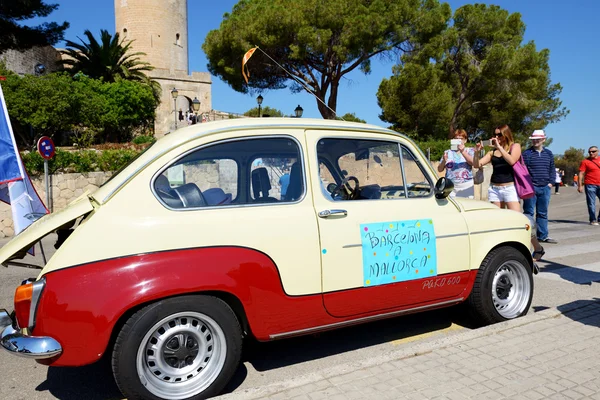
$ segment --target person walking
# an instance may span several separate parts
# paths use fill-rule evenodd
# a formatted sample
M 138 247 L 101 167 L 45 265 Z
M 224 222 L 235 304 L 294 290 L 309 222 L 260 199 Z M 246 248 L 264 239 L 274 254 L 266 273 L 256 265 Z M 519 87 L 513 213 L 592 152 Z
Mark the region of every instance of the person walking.
M 598 226 L 600 221 L 600 211 L 597 218 L 595 212 L 596 197 L 600 198 L 600 157 L 598 157 L 598 146 L 593 146 L 588 149 L 589 154 L 588 158 L 583 160 L 579 169 L 578 189 L 579 193 L 583 193 L 585 185 L 586 200 L 589 216 L 590 225 Z
M 558 168 L 555 168 L 556 173 L 554 185 L 555 187 L 555 195 L 561 194 L 559 192 L 559 189 L 562 183 L 563 171 Z
M 553 153 L 548 149 L 543 146 L 546 136 L 544 130 L 535 130 L 529 138 L 532 142 L 532 146 L 523 152 L 523 160 L 528 169 L 532 179 L 535 193 L 533 197 L 523 200 L 523 207 L 524 213 L 532 217 L 534 216 L 534 209 L 537 228 L 537 235 L 538 241 L 548 243 L 558 243 L 556 240 L 549 237 L 548 226 L 548 209 L 551 193 L 551 189 L 554 184 L 556 177 L 556 172 Z
M 493 169 L 490 185 L 488 191 L 488 200 L 500 208 L 505 208 L 520 212 L 521 210 L 519 200 L 514 183 L 514 171 L 512 166 L 521 158 L 521 148 L 520 144 L 514 142 L 511 130 L 508 125 L 503 125 L 495 129 L 493 136 L 490 140 L 493 150 L 486 153 L 483 157 L 479 158 L 480 151 L 484 147 L 482 142 L 478 142 L 476 146 L 475 156 L 473 162 L 473 167 L 479 168 L 491 162 Z
M 442 173 L 445 169 L 445 177 L 454 183 L 454 189 L 450 195 L 452 197 L 457 197 L 474 198 L 474 183 L 472 169 L 474 153 L 474 149 L 465 147 L 467 139 L 467 132 L 463 129 L 459 129 L 454 132 L 454 139 L 460 139 L 461 143 L 457 145 L 456 150 L 451 149 L 445 151 L 441 160 L 438 166 L 438 171 Z

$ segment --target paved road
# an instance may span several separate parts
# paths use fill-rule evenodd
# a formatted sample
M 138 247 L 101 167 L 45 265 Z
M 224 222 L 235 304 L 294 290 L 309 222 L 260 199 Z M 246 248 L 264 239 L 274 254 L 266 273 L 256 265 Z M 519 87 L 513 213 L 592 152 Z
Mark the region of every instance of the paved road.
M 308 385 L 331 385 L 329 377 L 365 366 L 370 368 L 394 357 L 415 353 L 419 349 L 444 348 L 474 335 L 483 335 L 491 329 L 504 329 L 502 324 L 482 329 L 474 329 L 460 307 L 417 315 L 402 317 L 317 335 L 271 343 L 246 342 L 244 361 L 229 389 L 226 398 L 262 398 L 266 396 L 292 396 L 285 389 L 304 383 Z M 545 245 L 547 252 L 544 262 L 540 263 L 542 271 L 535 279 L 535 293 L 532 308 L 527 318 L 544 318 L 548 315 L 561 315 L 562 311 L 574 304 L 591 304 L 600 296 L 600 272 L 600 228 L 588 225 L 584 197 L 571 188 L 562 188 L 560 195 L 552 197 L 550 209 L 550 235 L 561 242 L 556 245 Z M 105 363 L 74 369 L 42 367 L 31 361 L 18 359 L 0 351 L 0 399 L 103 399 L 121 399 Z M 13 268 L 0 271 L 0 305 L 11 305 L 14 288 L 22 279 L 35 275 L 35 271 Z M 315 371 L 328 371 L 327 380 L 321 375 L 315 375 Z M 51 253 L 51 237 L 44 249 Z M 305 396 L 304 392 L 293 392 L 295 396 Z

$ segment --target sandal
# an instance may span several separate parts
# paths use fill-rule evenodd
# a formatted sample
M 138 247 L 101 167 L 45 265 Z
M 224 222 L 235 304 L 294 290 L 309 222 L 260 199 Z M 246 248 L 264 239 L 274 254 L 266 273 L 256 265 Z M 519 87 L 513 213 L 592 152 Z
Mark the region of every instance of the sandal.
M 537 250 L 533 252 L 532 256 L 535 261 L 539 261 L 545 254 L 545 250 L 544 250 L 543 246 L 539 246 L 541 247 L 541 250 Z M 539 255 L 539 258 L 537 258 L 537 255 Z

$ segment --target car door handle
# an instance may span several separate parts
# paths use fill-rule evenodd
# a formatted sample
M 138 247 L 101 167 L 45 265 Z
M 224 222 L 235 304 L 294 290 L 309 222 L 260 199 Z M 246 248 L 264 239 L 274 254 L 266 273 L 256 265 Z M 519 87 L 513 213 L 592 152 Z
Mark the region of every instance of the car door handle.
M 330 210 L 324 210 L 319 212 L 318 215 L 321 218 L 328 218 L 328 217 L 337 215 L 338 216 L 342 216 L 340 215 L 347 216 L 347 214 L 348 214 L 346 210 L 338 209 L 334 209 Z

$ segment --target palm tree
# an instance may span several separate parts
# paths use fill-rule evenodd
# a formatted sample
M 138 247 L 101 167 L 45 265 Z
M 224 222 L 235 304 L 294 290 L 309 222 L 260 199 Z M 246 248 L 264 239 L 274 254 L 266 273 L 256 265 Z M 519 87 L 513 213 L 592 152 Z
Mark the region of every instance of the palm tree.
M 60 62 L 65 66 L 70 66 L 67 70 L 73 75 L 80 73 L 96 79 L 102 79 L 106 82 L 113 82 L 118 79 L 135 80 L 155 86 L 144 73 L 155 69 L 148 63 L 141 60 L 139 56 L 145 56 L 144 52 L 129 53 L 132 41 L 120 40 L 117 32 L 113 37 L 107 30 L 101 30 L 100 44 L 90 31 L 86 29 L 84 33 L 88 40 L 88 44 L 80 38 L 81 44 L 66 40 L 67 49 L 60 51 L 69 57 Z

